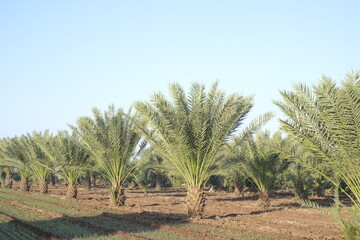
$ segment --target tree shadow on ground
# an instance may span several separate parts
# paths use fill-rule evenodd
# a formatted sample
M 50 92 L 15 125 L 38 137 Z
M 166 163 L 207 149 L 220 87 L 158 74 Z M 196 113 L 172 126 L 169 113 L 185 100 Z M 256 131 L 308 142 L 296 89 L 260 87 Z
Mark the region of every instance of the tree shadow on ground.
M 146 237 L 146 234 L 158 230 L 162 225 L 166 225 L 170 226 L 176 224 L 183 224 L 188 222 L 186 215 L 178 214 L 172 214 L 143 212 L 141 213 L 117 214 L 113 213 L 105 213 L 95 216 L 91 216 L 73 217 L 64 215 L 63 217 L 46 220 L 36 221 L 21 221 L 17 219 L 13 219 L 7 222 L 0 222 L 0 234 L 3 229 L 17 229 L 21 232 L 30 232 L 38 237 L 34 238 L 29 237 L 28 239 L 68 239 L 96 237 L 112 235 L 117 235 L 123 239 L 131 238 L 134 234 Z M 9 237 L 1 240 L 12 239 L 18 239 L 15 237 L 7 234 Z M 1 214 L 5 214 L 0 211 Z
M 232 202 L 243 201 L 256 200 L 258 199 L 258 195 L 253 195 L 255 196 L 250 196 L 238 197 L 222 198 L 216 198 L 212 200 L 214 201 L 225 202 L 227 201 Z
M 265 213 L 273 212 L 276 211 L 280 211 L 284 209 L 285 208 L 269 208 L 271 209 L 266 209 L 257 211 L 253 211 L 248 213 L 237 213 L 239 214 L 234 213 L 225 215 L 218 216 L 220 215 L 212 215 L 206 218 L 209 219 L 215 219 L 220 218 L 218 219 L 225 218 L 231 218 L 239 216 L 259 215 Z

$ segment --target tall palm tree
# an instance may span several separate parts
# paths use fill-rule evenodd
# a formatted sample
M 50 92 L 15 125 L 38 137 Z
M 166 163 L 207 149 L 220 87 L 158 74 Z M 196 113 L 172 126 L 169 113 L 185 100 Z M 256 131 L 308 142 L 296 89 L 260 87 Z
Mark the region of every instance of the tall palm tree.
M 62 131 L 50 141 L 45 145 L 40 144 L 42 150 L 53 163 L 53 165 L 60 169 L 64 177 L 68 187 L 67 194 L 67 198 L 77 198 L 77 182 L 80 176 L 83 172 L 89 155 L 88 153 L 80 143 L 79 138 L 74 135 L 69 135 L 67 131 Z
M 348 234 L 349 238 L 356 238 L 356 233 L 360 234 L 360 230 L 360 136 L 360 72 L 353 72 L 346 75 L 339 88 L 330 78 L 322 77 L 322 80 L 311 88 L 303 84 L 294 85 L 294 91 L 280 91 L 283 100 L 274 103 L 286 114 L 287 118 L 280 121 L 283 129 L 297 138 L 305 148 L 312 151 L 318 159 L 326 163 L 339 178 L 344 182 L 351 192 L 343 191 L 354 203 L 354 220 L 356 224 L 350 222 L 343 219 L 341 225 L 346 233 L 355 233 L 355 234 Z M 326 176 L 331 180 L 331 176 Z
M 217 169 L 214 165 L 225 159 L 221 153 L 224 146 L 231 136 L 242 123 L 252 106 L 252 98 L 242 96 L 235 94 L 226 97 L 224 92 L 218 90 L 218 83 L 213 84 L 209 92 L 205 92 L 205 86 L 194 82 L 187 96 L 182 87 L 177 84 L 169 84 L 169 90 L 173 101 L 168 100 L 160 93 L 153 94 L 149 102 L 136 102 L 134 106 L 142 120 L 148 123 L 146 127 L 139 126 L 146 139 L 164 159 L 168 159 L 177 170 L 187 184 L 187 191 L 186 203 L 189 217 L 202 217 L 204 213 L 205 202 L 206 198 L 202 189 L 209 178 Z
M 97 164 L 100 169 L 103 176 L 110 181 L 111 185 L 110 193 L 113 204 L 117 206 L 121 206 L 125 204 L 124 182 L 132 170 L 129 164 L 130 160 L 136 155 L 135 151 L 140 141 L 141 137 L 135 130 L 135 126 L 124 113 L 121 109 L 116 110 L 112 104 L 102 115 L 98 108 L 93 108 L 94 119 L 87 117 L 80 117 L 77 122 L 77 127 L 71 125 L 70 127 L 77 135 L 81 137 L 82 142 L 85 147 L 92 155 Z M 143 145 L 140 146 L 140 150 L 143 146 Z M 128 114 L 130 116 L 130 109 Z

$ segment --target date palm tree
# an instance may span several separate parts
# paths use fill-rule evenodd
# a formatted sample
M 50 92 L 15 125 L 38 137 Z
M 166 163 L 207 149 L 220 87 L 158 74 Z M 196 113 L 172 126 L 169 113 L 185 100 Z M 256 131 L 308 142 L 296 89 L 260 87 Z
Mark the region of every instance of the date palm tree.
M 146 127 L 138 126 L 141 131 L 152 146 L 164 159 L 168 159 L 184 180 L 187 185 L 187 191 L 186 204 L 189 217 L 201 218 L 204 214 L 205 200 L 206 200 L 203 188 L 209 178 L 217 169 L 214 165 L 224 161 L 222 151 L 224 146 L 231 136 L 242 123 L 252 106 L 252 98 L 242 96 L 235 94 L 226 97 L 224 92 L 218 90 L 218 83 L 213 84 L 209 92 L 205 92 L 205 86 L 194 82 L 187 96 L 182 87 L 177 84 L 169 84 L 169 90 L 173 101 L 167 99 L 160 93 L 153 94 L 149 102 L 136 102 L 134 106 L 142 120 L 147 123 Z
M 132 158 L 136 155 L 136 149 L 139 144 L 141 137 L 135 130 L 135 126 L 124 113 L 121 109 L 115 110 L 114 106 L 110 105 L 107 111 L 105 111 L 102 115 L 99 109 L 93 107 L 93 112 L 94 118 L 86 117 L 79 118 L 77 122 L 77 127 L 71 125 L 70 127 L 81 139 L 81 141 L 85 148 L 90 152 L 101 172 L 100 172 L 111 184 L 111 188 L 110 190 L 112 203 L 117 206 L 121 206 L 125 204 L 124 182 L 129 175 L 132 169 L 129 163 Z M 144 146 L 141 144 L 140 149 Z M 130 109 L 128 114 L 130 116 Z
M 162 187 L 162 183 L 167 171 L 164 159 L 162 158 L 160 154 L 159 154 L 151 148 L 148 148 L 141 153 L 143 153 L 140 158 L 137 164 L 137 169 L 145 171 L 149 171 L 155 174 L 155 186 L 156 190 L 161 191 Z
M 341 218 L 340 225 L 350 239 L 355 239 L 360 233 L 360 123 L 360 72 L 353 72 L 346 75 L 345 79 L 339 87 L 334 81 L 324 76 L 319 83 L 311 88 L 303 84 L 294 85 L 293 91 L 281 91 L 282 100 L 274 103 L 286 114 L 287 118 L 280 120 L 282 129 L 295 136 L 302 145 L 313 153 L 319 161 L 323 161 L 332 170 L 336 177 L 340 178 L 351 192 L 343 191 L 354 204 L 354 212 L 352 222 Z M 338 185 L 331 176 L 326 176 L 325 173 L 320 172 L 336 185 Z
M 48 193 L 48 183 L 47 181 L 49 176 L 53 171 L 51 163 L 41 148 L 40 145 L 48 144 L 51 140 L 53 136 L 47 131 L 43 132 L 34 132 L 31 134 L 27 134 L 23 139 L 23 152 L 26 158 L 28 159 L 30 168 L 32 173 L 38 181 L 39 193 Z
M 253 139 L 253 135 L 257 133 L 261 128 L 261 127 L 274 117 L 273 113 L 269 112 L 258 117 L 248 124 L 241 132 L 234 136 L 228 144 L 227 144 L 225 149 L 226 159 L 219 168 L 218 174 L 224 177 L 230 181 L 234 186 L 234 193 L 243 195 L 243 191 L 245 187 L 245 184 L 248 179 L 248 174 L 245 173 L 244 167 L 246 151 L 245 151 L 249 145 L 249 141 Z
M 30 191 L 30 186 L 29 179 L 31 175 L 30 160 L 26 156 L 24 145 L 24 136 L 20 137 L 8 138 L 2 140 L 0 146 L 1 157 L 2 164 L 11 168 L 16 168 L 17 172 L 21 179 L 20 186 L 21 191 Z
M 271 137 L 269 131 L 258 133 L 255 138 L 248 138 L 241 150 L 244 160 L 242 164 L 242 168 L 245 173 L 251 180 L 259 191 L 258 205 L 266 208 L 270 206 L 270 194 L 276 185 L 276 181 L 278 180 L 278 176 L 287 168 L 288 164 L 287 160 L 280 157 L 280 153 L 277 145 L 281 144 L 282 141 L 280 132 L 276 133 Z
M 89 157 L 88 153 L 80 143 L 79 138 L 74 135 L 69 135 L 67 131 L 62 131 L 57 134 L 54 138 L 45 145 L 39 144 L 44 153 L 46 154 L 50 161 L 52 161 L 54 166 L 60 169 L 64 177 L 68 187 L 67 192 L 67 198 L 77 198 L 77 182 L 84 170 L 86 162 Z

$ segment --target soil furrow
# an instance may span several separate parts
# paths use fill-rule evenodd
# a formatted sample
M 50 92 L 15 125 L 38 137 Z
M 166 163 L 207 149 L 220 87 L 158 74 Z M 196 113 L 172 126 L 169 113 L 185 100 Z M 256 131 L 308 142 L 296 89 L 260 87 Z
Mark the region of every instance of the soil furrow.
M 17 219 L 4 214 L 0 214 L 0 217 L 4 219 L 10 223 L 15 225 L 19 227 L 30 231 L 38 236 L 51 240 L 62 240 L 63 238 L 58 237 L 53 234 L 42 230 L 38 228 L 23 222 Z
M 164 231 L 176 233 L 186 237 L 195 237 L 198 239 L 208 239 L 221 240 L 225 240 L 229 238 L 227 238 L 219 237 L 215 235 L 210 234 L 206 234 L 192 231 L 167 225 L 160 224 L 156 223 L 152 223 L 145 221 L 135 219 L 131 219 L 130 221 L 134 223 L 143 225 L 154 228 L 157 228 Z M 129 218 L 124 217 L 114 214 L 106 212 L 104 212 L 104 215 L 107 216 L 117 219 L 122 220 L 129 221 L 129 219 Z
M 128 238 L 142 240 L 146 240 L 149 238 L 140 237 L 133 234 L 126 233 L 121 231 L 113 230 L 108 228 L 102 227 L 83 221 L 74 218 L 63 214 L 51 211 L 38 208 L 34 207 L 24 204 L 10 200 L 5 199 L 0 197 L 0 201 L 1 200 L 15 206 L 45 214 L 51 217 L 57 217 L 69 222 L 86 227 L 86 228 L 100 232 L 106 234 L 113 234 Z
M 41 199 L 32 198 L 31 196 L 26 196 L 26 198 L 37 201 L 50 204 L 68 209 L 72 209 L 74 210 L 86 212 L 99 215 L 103 215 L 112 218 L 129 222 L 134 224 L 141 225 L 161 230 L 162 231 L 176 234 L 187 237 L 195 237 L 198 239 L 206 239 L 225 240 L 229 238 L 220 237 L 215 235 L 196 232 L 193 231 L 166 225 L 155 223 L 151 223 L 147 221 L 134 219 L 133 218 L 125 217 L 115 214 L 101 211 L 101 210 L 92 209 L 77 207 L 45 200 Z M 18 196 L 16 193 L 12 193 L 9 195 Z M 89 207 L 90 205 L 85 204 Z
M 150 238 L 141 237 L 133 234 L 127 233 L 120 231 L 114 230 L 107 228 L 101 227 L 97 225 L 92 224 L 88 222 L 83 221 L 66 216 L 64 219 L 68 221 L 94 230 L 98 232 L 101 232 L 105 234 L 112 234 L 128 238 L 142 240 L 147 240 Z
M 14 206 L 16 206 L 33 211 L 43 214 L 47 215 L 53 218 L 61 218 L 65 216 L 63 214 L 38 208 L 28 205 L 23 204 L 15 201 L 10 200 L 0 197 L 0 200 Z

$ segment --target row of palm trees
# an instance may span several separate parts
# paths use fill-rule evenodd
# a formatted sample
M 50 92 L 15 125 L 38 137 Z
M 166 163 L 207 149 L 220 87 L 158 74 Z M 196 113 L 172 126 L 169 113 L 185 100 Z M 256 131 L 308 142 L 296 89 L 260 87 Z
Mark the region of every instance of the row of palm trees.
M 20 137 L 2 139 L 0 143 L 0 156 L 7 178 L 6 185 L 11 185 L 11 175 L 15 170 L 21 178 L 21 188 L 28 191 L 30 174 L 36 176 L 41 192 L 47 192 L 47 178 L 55 169 L 61 171 L 69 188 L 68 197 L 76 197 L 76 183 L 82 172 L 91 170 L 100 173 L 110 184 L 111 199 L 116 206 L 124 205 L 125 201 L 124 185 L 130 176 L 139 179 L 138 173 L 142 171 L 138 159 L 145 156 L 152 161 L 158 175 L 165 172 L 165 165 L 178 175 L 187 186 L 186 204 L 189 217 L 203 217 L 206 201 L 204 188 L 212 176 L 224 176 L 233 180 L 238 191 L 245 181 L 251 181 L 258 189 L 262 206 L 269 206 L 269 194 L 281 180 L 280 175 L 287 169 L 292 172 L 292 177 L 288 179 L 297 196 L 306 200 L 308 193 L 309 172 L 314 172 L 337 185 L 342 181 L 347 189 L 342 191 L 354 202 L 355 210 L 359 211 L 360 190 L 359 161 L 360 122 L 359 117 L 359 72 L 350 73 L 339 88 L 331 79 L 325 78 L 312 89 L 305 85 L 296 85 L 293 92 L 281 92 L 283 100 L 274 103 L 286 114 L 287 118 L 282 120 L 282 130 L 289 134 L 285 139 L 279 132 L 271 136 L 268 132 L 259 132 L 260 127 L 273 117 L 273 113 L 267 113 L 254 120 L 246 127 L 240 128 L 253 105 L 253 98 L 235 94 L 227 95 L 214 83 L 207 92 L 205 86 L 197 83 L 192 84 L 188 95 L 179 84 L 169 84 L 170 100 L 160 93 L 154 93 L 149 101 L 133 103 L 134 110 L 124 111 L 111 106 L 102 114 L 99 109 L 93 108 L 93 117 L 80 117 L 75 125 L 69 125 L 72 133 L 60 132 L 54 137 L 47 132 L 41 133 L 36 132 Z

